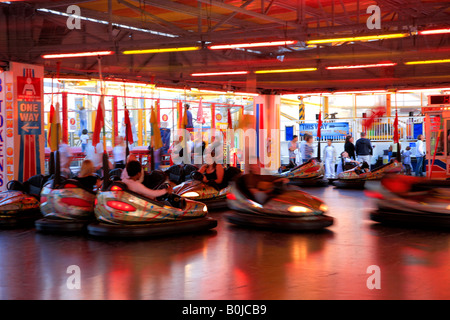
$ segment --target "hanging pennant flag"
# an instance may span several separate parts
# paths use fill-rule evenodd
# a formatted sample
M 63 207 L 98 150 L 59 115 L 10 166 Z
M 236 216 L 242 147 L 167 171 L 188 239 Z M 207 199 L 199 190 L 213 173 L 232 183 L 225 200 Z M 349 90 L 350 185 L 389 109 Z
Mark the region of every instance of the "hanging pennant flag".
M 203 124 L 205 124 L 206 120 L 205 122 L 205 119 L 203 115 L 203 111 L 202 100 L 201 98 L 199 101 L 199 106 L 197 114 L 197 122 Z
M 187 109 L 188 108 L 185 108 L 183 116 L 181 122 L 181 129 L 186 129 L 186 128 L 188 124 Z
M 132 131 L 131 123 L 128 110 L 125 106 L 124 114 L 124 118 L 126 134 L 126 139 L 130 145 L 134 143 Z
M 321 132 L 322 122 L 321 115 L 321 111 L 319 111 L 318 120 L 317 136 L 319 138 L 321 138 Z
M 56 108 L 52 105 L 51 104 L 50 111 L 50 126 L 48 136 L 48 143 L 52 152 L 56 151 L 58 148 L 59 141 L 61 140 L 61 128 L 59 116 L 59 102 L 56 103 Z
M 232 108 L 228 108 L 228 112 L 227 116 L 228 120 L 228 129 L 232 129 L 233 127 L 231 114 L 230 109 Z
M 152 107 L 150 123 L 151 123 L 151 131 L 152 145 L 155 150 L 162 148 L 163 145 L 160 132 L 160 128 L 159 127 L 155 111 Z
M 103 128 L 104 122 L 104 110 L 103 95 L 100 99 L 96 115 L 94 130 L 92 141 L 92 145 L 95 147 L 100 141 L 100 133 Z
M 182 114 L 183 114 L 182 111 L 182 101 L 178 101 L 177 106 L 178 123 L 178 129 L 181 129 L 182 127 L 182 119 L 183 121 Z
M 398 114 L 396 110 L 396 112 L 395 119 L 393 125 L 394 129 L 394 133 L 393 137 L 394 143 L 399 143 L 399 139 L 398 124 Z

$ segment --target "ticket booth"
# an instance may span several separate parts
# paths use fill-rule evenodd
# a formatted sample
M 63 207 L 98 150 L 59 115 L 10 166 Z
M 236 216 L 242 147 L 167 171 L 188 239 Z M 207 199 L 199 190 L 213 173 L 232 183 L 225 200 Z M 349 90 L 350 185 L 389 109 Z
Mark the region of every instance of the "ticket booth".
M 428 98 L 428 106 L 422 109 L 425 116 L 426 159 L 427 176 L 436 179 L 443 179 L 450 178 L 450 110 L 450 94 L 443 95 L 430 95 Z

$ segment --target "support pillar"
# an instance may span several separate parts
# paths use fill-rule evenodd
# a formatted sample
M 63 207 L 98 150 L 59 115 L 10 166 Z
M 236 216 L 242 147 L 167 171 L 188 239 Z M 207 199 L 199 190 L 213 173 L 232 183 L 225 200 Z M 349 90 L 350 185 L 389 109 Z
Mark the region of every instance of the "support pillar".
M 45 174 L 45 141 L 43 88 L 44 68 L 40 66 L 11 62 L 9 71 L 0 73 L 0 116 L 3 120 L 0 124 L 0 159 L 2 159 L 0 167 L 0 191 L 4 191 L 8 182 L 12 180 L 24 181 L 37 174 Z
M 386 116 L 389 117 L 391 116 L 391 101 L 392 95 L 390 94 L 386 94 Z
M 281 161 L 280 156 L 280 111 L 281 97 L 278 95 L 263 95 L 254 98 L 254 111 L 256 128 L 257 144 L 257 154 L 258 158 L 261 163 L 261 174 L 270 174 L 277 170 L 280 166 Z

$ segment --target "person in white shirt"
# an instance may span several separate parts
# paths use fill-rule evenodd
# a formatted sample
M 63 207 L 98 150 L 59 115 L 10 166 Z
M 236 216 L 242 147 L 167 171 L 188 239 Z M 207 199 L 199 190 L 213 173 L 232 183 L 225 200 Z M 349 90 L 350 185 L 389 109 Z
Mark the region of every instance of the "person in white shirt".
M 61 175 L 66 178 L 71 178 L 72 173 L 71 172 L 70 167 L 71 161 L 72 163 L 73 155 L 71 149 L 71 147 L 64 143 L 63 143 L 59 145 L 60 165 Z
M 139 180 L 142 174 L 142 168 L 141 164 L 137 161 L 129 161 L 126 166 L 126 170 L 129 177 L 121 181 L 125 183 L 130 191 L 137 193 L 148 198 L 153 199 L 164 195 L 171 192 L 170 188 L 167 189 L 155 190 L 150 189 L 144 186 Z
M 114 168 L 117 169 L 117 168 L 124 169 L 125 167 L 126 149 L 124 143 L 124 139 L 120 136 L 118 136 L 116 140 L 116 145 L 113 149 Z
M 83 153 L 86 154 L 87 143 L 89 139 L 89 137 L 87 129 L 83 129 L 82 133 L 80 137 L 81 144 L 82 150 Z
M 348 152 L 344 151 L 341 154 L 341 161 L 338 162 L 337 170 L 336 175 L 339 175 L 341 172 L 346 171 L 347 171 L 346 164 L 348 164 L 353 163 L 353 167 L 354 166 L 361 164 L 357 161 L 350 158 Z
M 138 182 L 143 183 L 145 175 L 144 169 L 141 165 L 141 176 L 138 180 Z M 121 180 L 128 179 L 129 177 L 126 169 L 124 169 L 121 174 Z M 132 161 L 137 161 L 137 159 L 135 155 L 130 154 L 127 159 L 127 163 L 131 162 Z
M 336 150 L 334 146 L 332 144 L 332 140 L 328 138 L 327 143 L 327 147 L 326 145 L 323 151 L 325 167 L 325 172 L 326 178 L 335 178 L 335 172 L 336 154 Z
M 425 146 L 423 141 L 424 139 L 423 135 L 419 134 L 417 139 L 418 139 L 416 143 L 416 159 L 417 161 L 415 173 L 416 176 L 424 176 L 423 171 L 423 163 L 424 157 L 426 153 L 425 150 Z

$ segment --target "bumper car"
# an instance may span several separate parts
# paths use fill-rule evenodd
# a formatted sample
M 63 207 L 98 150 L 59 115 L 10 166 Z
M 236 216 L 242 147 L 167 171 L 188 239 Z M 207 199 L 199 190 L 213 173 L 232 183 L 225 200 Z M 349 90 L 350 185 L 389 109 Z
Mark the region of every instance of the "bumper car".
M 393 176 L 386 176 L 378 187 L 368 188 L 365 195 L 376 199 L 377 210 L 371 212 L 370 216 L 371 220 L 382 223 L 403 226 L 441 228 L 450 229 L 450 182 L 442 180 L 430 180 L 423 178 L 399 175 Z
M 304 187 L 309 186 L 324 186 L 328 184 L 328 180 L 324 179 L 324 175 L 325 173 L 324 169 L 323 162 L 316 158 L 313 158 L 308 161 L 287 171 L 279 173 L 276 177 L 288 178 L 291 184 Z
M 42 186 L 48 178 L 41 175 L 37 175 L 30 178 L 23 183 L 15 180 L 8 182 L 6 191 L 0 193 L 0 227 L 8 228 L 9 227 L 17 227 L 31 225 L 33 224 L 35 220 L 41 218 L 39 196 Z
M 364 189 L 366 181 L 375 180 L 380 180 L 384 176 L 389 173 L 399 173 L 402 169 L 402 163 L 395 159 L 392 159 L 389 163 L 375 169 L 371 171 L 366 171 L 364 165 L 361 167 L 357 167 L 354 169 L 346 171 L 340 173 L 335 181 L 333 181 L 333 185 L 338 188 L 349 189 Z
M 127 187 L 125 183 L 115 181 L 109 186 L 108 190 L 100 192 L 97 197 L 97 202 L 95 206 L 95 215 L 98 222 L 88 225 L 88 234 L 98 237 L 131 238 L 152 237 L 202 231 L 211 229 L 217 227 L 217 221 L 207 216 L 208 211 L 206 206 L 202 203 L 185 199 L 176 195 L 172 194 L 153 200 L 131 191 Z
M 192 181 L 187 181 L 177 186 L 173 189 L 174 193 L 182 197 L 183 198 L 201 202 L 207 205 L 208 210 L 212 210 L 226 207 L 227 202 L 226 197 L 231 189 L 229 182 L 233 180 L 238 175 L 242 172 L 237 168 L 233 167 L 225 168 L 224 176 L 224 180 L 222 184 L 222 188 L 218 189 L 213 186 L 206 183 L 202 182 L 203 176 L 199 172 L 196 176 L 195 171 L 192 175 Z
M 168 168 L 165 172 L 165 175 L 166 173 L 168 179 L 173 187 L 184 182 L 188 180 L 191 180 L 191 176 L 192 172 L 195 172 L 199 169 L 195 166 L 190 164 L 184 164 L 182 165 L 174 165 Z
M 50 233 L 77 233 L 84 232 L 88 224 L 95 220 L 94 209 L 94 204 L 96 197 L 96 192 L 86 189 L 76 180 L 68 179 L 63 182 L 56 187 L 54 187 L 53 181 L 44 185 L 41 194 L 41 202 L 40 209 L 45 218 L 35 221 L 36 231 Z
M 284 185 L 282 181 L 278 178 L 273 176 L 255 175 L 250 174 L 239 177 L 233 184 L 231 193 L 227 196 L 228 207 L 236 212 L 226 214 L 226 218 L 229 222 L 237 225 L 269 229 L 292 231 L 298 231 L 319 230 L 327 227 L 333 225 L 333 218 L 324 214 L 329 210 L 326 205 L 319 199 L 310 195 L 294 186 Z

